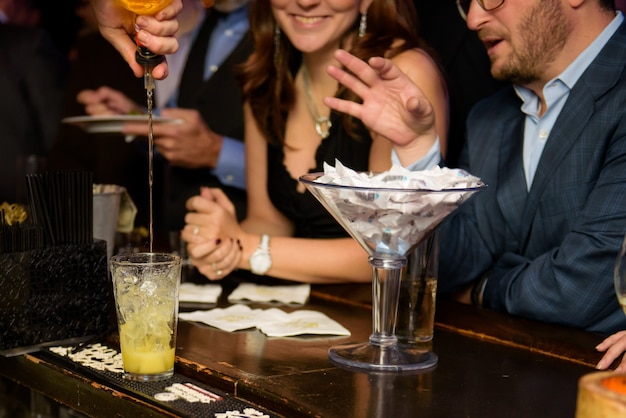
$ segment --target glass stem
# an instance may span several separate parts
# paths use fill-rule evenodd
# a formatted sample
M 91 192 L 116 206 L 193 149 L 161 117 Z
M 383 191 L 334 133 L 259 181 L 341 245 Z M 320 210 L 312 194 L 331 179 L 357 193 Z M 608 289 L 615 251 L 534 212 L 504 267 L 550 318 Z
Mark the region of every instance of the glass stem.
M 406 257 L 390 258 L 371 256 L 368 261 L 373 268 L 373 284 L 372 288 L 373 314 L 373 332 L 370 337 L 370 343 L 379 346 L 389 346 L 394 345 L 398 342 L 395 334 L 395 330 L 402 269 L 407 263 Z

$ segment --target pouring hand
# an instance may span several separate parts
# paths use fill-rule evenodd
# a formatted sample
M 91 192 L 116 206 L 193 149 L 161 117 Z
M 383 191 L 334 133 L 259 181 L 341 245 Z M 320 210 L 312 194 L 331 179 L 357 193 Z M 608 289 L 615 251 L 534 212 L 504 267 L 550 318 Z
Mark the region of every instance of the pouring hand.
M 182 0 L 176 0 L 153 16 L 137 16 L 133 13 L 122 8 L 112 0 L 91 0 L 101 34 L 112 44 L 127 62 L 136 76 L 141 77 L 144 73 L 144 68 L 135 61 L 136 46 L 129 35 L 137 33 L 137 38 L 139 42 L 153 52 L 160 55 L 171 54 L 177 51 L 178 45 L 175 35 L 178 29 L 178 22 L 175 18 L 182 9 Z M 166 61 L 154 67 L 152 74 L 155 79 L 164 79 L 169 72 Z

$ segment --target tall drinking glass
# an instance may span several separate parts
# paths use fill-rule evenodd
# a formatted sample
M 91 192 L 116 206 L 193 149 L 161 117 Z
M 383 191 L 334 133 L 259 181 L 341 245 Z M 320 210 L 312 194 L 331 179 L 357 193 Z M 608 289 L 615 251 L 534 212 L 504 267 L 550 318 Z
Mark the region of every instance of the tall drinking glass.
M 110 270 L 112 276 L 123 366 L 125 379 L 137 381 L 148 381 L 163 380 L 172 376 L 174 372 L 175 346 L 178 318 L 179 289 L 181 278 L 181 259 L 178 255 L 161 253 L 127 253 L 113 256 L 110 261 Z

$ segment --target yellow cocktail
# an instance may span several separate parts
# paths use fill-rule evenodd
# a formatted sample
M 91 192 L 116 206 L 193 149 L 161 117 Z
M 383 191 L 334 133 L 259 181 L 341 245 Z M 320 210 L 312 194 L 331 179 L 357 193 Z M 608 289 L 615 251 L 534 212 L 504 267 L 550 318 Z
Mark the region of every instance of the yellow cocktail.
M 130 253 L 112 257 L 110 265 L 113 281 L 121 349 L 125 379 L 141 381 L 163 380 L 173 375 L 174 367 L 176 333 L 178 318 L 178 297 L 181 272 L 181 258 L 172 254 Z
M 175 355 L 175 349 L 169 345 L 175 340 L 175 336 L 170 332 L 159 334 L 148 334 L 138 338 L 135 336 L 137 329 L 142 327 L 136 325 L 142 325 L 131 321 L 124 324 L 119 327 L 120 343 L 124 368 L 125 372 L 141 375 L 149 375 L 173 372 Z

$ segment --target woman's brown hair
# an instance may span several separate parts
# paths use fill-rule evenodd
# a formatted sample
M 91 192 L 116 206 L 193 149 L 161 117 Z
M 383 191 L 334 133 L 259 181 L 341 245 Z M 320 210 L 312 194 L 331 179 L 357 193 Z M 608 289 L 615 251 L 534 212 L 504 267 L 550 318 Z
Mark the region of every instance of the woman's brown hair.
M 253 35 L 255 48 L 253 53 L 241 68 L 240 78 L 244 98 L 250 105 L 255 119 L 268 141 L 284 143 L 284 129 L 286 117 L 295 100 L 294 78 L 301 62 L 301 53 L 293 47 L 287 38 L 280 32 L 276 33 L 276 23 L 271 10 L 270 0 L 253 0 L 250 10 L 250 30 Z M 347 39 L 351 37 L 352 46 L 350 52 L 356 56 L 365 60 L 371 57 L 380 56 L 392 57 L 408 49 L 426 47 L 418 34 L 416 11 L 413 2 L 406 0 L 374 0 L 367 12 L 367 31 L 363 37 L 357 36 L 360 19 L 356 19 L 352 28 L 343 37 Z M 340 87 L 336 96 L 357 101 L 358 97 L 346 89 Z M 349 115 L 342 115 L 344 126 L 352 133 L 353 120 Z M 279 40 L 275 43 L 275 36 L 280 36 Z M 275 51 L 275 45 L 279 45 L 279 50 Z

